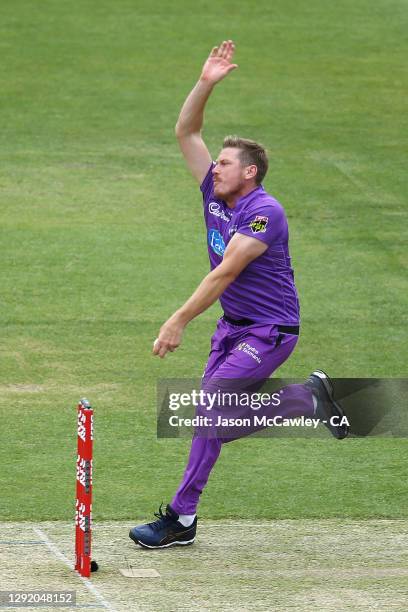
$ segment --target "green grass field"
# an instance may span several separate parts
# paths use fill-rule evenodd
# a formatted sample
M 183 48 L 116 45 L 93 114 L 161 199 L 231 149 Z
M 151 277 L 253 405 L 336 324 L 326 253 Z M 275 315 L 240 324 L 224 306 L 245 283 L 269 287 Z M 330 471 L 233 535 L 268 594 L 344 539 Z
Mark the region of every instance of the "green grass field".
M 405 192 L 407 5 L 403 0 L 283 2 L 209 3 L 86 0 L 82 2 L 7 0 L 0 7 L 1 54 L 1 253 L 0 436 L 0 520 L 70 520 L 73 514 L 75 455 L 75 407 L 79 397 L 88 396 L 96 410 L 94 516 L 96 520 L 147 519 L 161 500 L 169 500 L 183 473 L 189 442 L 156 439 L 156 381 L 160 378 L 198 377 L 202 372 L 219 309 L 216 305 L 191 324 L 178 351 L 163 361 L 151 356 L 151 346 L 161 324 L 188 297 L 208 270 L 200 195 L 179 154 L 173 131 L 179 109 L 211 47 L 225 37 L 236 40 L 239 69 L 217 88 L 207 110 L 205 137 L 215 157 L 225 134 L 236 133 L 262 141 L 270 150 L 271 167 L 264 186 L 284 203 L 290 222 L 291 250 L 302 307 L 302 336 L 296 351 L 279 375 L 303 377 L 318 366 L 338 377 L 403 377 L 407 375 L 407 213 Z M 226 446 L 201 501 L 200 514 L 207 518 L 407 518 L 406 473 L 407 443 L 404 439 L 372 438 L 338 442 L 327 440 L 245 440 Z

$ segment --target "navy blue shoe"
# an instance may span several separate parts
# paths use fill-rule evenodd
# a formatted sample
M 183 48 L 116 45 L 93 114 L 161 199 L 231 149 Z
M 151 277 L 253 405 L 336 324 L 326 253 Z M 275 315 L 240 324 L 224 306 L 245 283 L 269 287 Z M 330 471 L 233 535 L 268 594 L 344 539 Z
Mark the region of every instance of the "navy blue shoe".
M 185 527 L 178 521 L 179 515 L 172 509 L 170 505 L 166 505 L 166 514 L 162 514 L 162 503 L 159 509 L 159 512 L 154 515 L 159 519 L 154 522 L 137 526 L 131 529 L 128 536 L 136 543 L 143 547 L 150 548 L 164 548 L 176 545 L 189 545 L 193 543 L 196 535 L 197 519 L 197 515 L 191 526 Z
M 312 392 L 317 401 L 315 415 L 329 430 L 334 437 L 338 439 L 344 439 L 349 433 L 349 424 L 345 422 L 347 420 L 341 407 L 334 399 L 333 394 L 333 386 L 332 382 L 327 374 L 321 370 L 315 370 L 308 378 L 305 384 Z

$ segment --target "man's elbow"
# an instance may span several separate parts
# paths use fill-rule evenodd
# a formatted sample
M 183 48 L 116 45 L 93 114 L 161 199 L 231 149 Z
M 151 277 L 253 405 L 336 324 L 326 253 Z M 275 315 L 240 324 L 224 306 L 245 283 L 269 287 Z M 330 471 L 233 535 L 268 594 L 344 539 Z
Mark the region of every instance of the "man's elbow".
M 175 134 L 178 140 L 183 140 L 181 139 L 189 138 L 196 135 L 201 135 L 201 131 L 196 129 L 195 128 L 190 126 L 190 127 L 184 124 L 179 120 L 178 120 L 175 126 Z
M 175 126 L 175 134 L 178 140 L 189 135 L 189 132 L 180 120 L 178 120 Z

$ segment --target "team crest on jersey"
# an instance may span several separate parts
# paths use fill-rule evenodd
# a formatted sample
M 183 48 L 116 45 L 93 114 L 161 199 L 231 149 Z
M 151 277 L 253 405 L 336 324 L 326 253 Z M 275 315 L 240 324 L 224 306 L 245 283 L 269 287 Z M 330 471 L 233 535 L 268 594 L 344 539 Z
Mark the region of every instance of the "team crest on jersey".
M 264 216 L 261 216 L 257 215 L 254 220 L 253 220 L 249 223 L 249 227 L 250 227 L 253 233 L 265 233 L 268 222 L 268 217 Z

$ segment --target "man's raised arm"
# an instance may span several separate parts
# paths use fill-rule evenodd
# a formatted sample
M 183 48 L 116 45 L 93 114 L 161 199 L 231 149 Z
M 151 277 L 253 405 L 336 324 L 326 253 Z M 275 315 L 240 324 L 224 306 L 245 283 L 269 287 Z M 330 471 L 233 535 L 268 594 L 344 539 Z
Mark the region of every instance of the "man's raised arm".
M 201 184 L 207 173 L 212 160 L 209 152 L 201 136 L 201 130 L 203 125 L 204 109 L 207 101 L 215 85 L 231 72 L 238 65 L 231 63 L 235 48 L 234 43 L 229 40 L 224 42 L 218 47 L 214 47 L 205 63 L 199 80 L 185 101 L 180 113 L 175 130 L 179 142 L 180 148 L 193 175 L 197 180 Z

